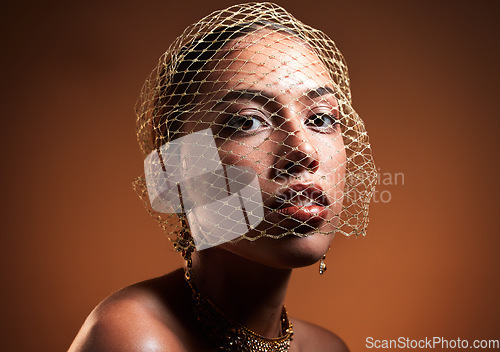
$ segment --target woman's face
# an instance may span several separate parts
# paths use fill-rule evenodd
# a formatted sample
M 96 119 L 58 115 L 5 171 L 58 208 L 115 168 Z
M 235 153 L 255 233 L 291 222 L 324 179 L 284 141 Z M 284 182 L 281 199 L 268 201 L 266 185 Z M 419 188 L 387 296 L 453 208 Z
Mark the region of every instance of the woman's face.
M 292 267 L 310 264 L 320 259 L 327 250 L 339 221 L 338 216 L 342 208 L 346 156 L 339 121 L 338 103 L 334 94 L 334 86 L 326 69 L 317 56 L 300 40 L 283 33 L 261 30 L 232 42 L 219 60 L 210 65 L 211 71 L 200 89 L 199 112 L 187 118 L 182 129 L 184 132 L 211 128 L 219 151 L 219 155 L 223 164 L 252 168 L 258 176 L 264 207 L 264 220 L 246 236 L 254 237 L 262 232 L 277 237 L 287 234 L 295 234 L 300 236 L 285 236 L 278 241 L 264 237 L 253 242 L 244 240 L 219 246 L 224 249 L 261 263 L 278 267 Z

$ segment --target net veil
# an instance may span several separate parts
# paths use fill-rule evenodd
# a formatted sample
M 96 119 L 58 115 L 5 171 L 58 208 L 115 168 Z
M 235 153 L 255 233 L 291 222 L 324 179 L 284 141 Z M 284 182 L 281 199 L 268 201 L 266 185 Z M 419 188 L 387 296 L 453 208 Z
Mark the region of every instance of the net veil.
M 345 60 L 333 41 L 322 32 L 300 22 L 282 8 L 272 3 L 250 3 L 233 6 L 213 13 L 187 28 L 170 46 L 146 81 L 136 106 L 138 139 L 144 158 L 145 175 L 134 182 L 134 187 L 151 213 L 172 241 L 176 242 L 187 226 L 199 251 L 228 241 L 253 240 L 263 237 L 280 238 L 286 235 L 307 236 L 313 233 L 355 235 L 365 235 L 368 222 L 368 210 L 376 178 L 369 140 L 363 122 L 352 107 L 348 73 Z

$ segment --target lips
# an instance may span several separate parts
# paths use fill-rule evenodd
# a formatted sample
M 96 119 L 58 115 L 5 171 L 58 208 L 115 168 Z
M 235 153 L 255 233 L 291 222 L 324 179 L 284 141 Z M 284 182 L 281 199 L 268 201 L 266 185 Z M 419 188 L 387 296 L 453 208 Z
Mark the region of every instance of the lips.
M 325 219 L 323 215 L 327 208 L 321 206 L 315 205 L 309 206 L 290 206 L 283 208 L 277 210 L 277 212 L 286 216 L 291 217 L 302 222 L 317 222 L 321 221 Z
M 288 187 L 277 194 L 271 207 L 283 218 L 296 220 L 302 223 L 305 222 L 309 224 L 322 222 L 326 219 L 330 203 L 322 188 L 315 184 L 295 184 Z

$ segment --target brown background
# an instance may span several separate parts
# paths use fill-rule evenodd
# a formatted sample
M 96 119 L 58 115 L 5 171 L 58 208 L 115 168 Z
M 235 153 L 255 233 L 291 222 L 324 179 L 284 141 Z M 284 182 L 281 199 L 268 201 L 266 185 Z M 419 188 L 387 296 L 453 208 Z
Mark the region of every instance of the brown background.
M 366 121 L 378 167 L 384 172 L 404 172 L 405 184 L 379 187 L 391 193 L 391 202 L 373 204 L 368 237 L 356 239 L 336 238 L 327 260 L 329 271 L 320 278 L 316 266 L 297 270 L 290 288 L 287 306 L 292 315 L 318 323 L 338 333 L 354 351 L 364 350 L 366 336 L 384 339 L 403 337 L 500 338 L 498 198 L 499 73 L 498 6 L 496 1 L 277 1 L 301 20 L 324 31 L 338 43 L 350 67 L 355 108 Z M 221 1 L 175 1 L 25 2 L 2 9 L 2 198 L 0 351 L 61 351 L 67 349 L 87 314 L 101 299 L 127 284 L 163 274 L 182 264 L 155 223 L 148 216 L 131 187 L 131 181 L 141 173 L 142 160 L 135 140 L 133 106 L 144 79 L 170 42 L 188 25 L 212 11 L 235 2 Z

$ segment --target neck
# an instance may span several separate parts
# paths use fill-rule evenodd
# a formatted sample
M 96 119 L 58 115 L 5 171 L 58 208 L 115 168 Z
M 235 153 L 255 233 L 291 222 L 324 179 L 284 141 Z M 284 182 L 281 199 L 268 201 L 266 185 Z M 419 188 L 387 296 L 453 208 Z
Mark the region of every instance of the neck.
M 280 319 L 288 285 L 291 274 L 291 269 L 277 269 L 253 262 L 220 248 L 211 248 L 193 254 L 193 281 L 202 293 L 208 296 L 220 310 L 230 318 L 262 336 L 269 338 L 275 338 L 280 335 L 281 327 Z

